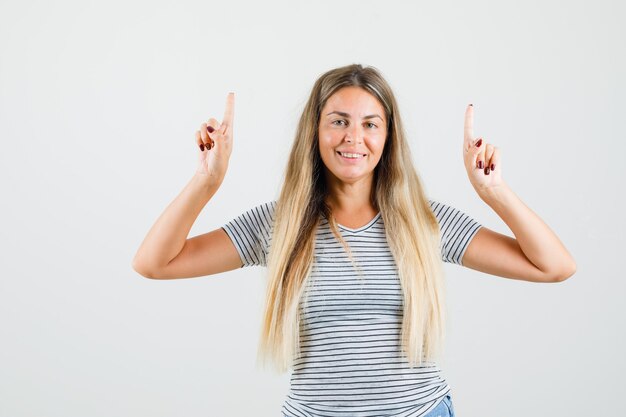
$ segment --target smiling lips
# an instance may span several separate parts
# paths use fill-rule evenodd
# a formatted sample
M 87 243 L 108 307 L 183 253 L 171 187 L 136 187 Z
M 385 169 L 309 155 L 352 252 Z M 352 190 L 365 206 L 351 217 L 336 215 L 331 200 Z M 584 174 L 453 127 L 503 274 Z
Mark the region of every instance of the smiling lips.
M 361 153 L 345 152 L 337 151 L 337 155 L 338 153 L 343 159 L 354 160 L 358 160 L 363 159 L 365 155 Z

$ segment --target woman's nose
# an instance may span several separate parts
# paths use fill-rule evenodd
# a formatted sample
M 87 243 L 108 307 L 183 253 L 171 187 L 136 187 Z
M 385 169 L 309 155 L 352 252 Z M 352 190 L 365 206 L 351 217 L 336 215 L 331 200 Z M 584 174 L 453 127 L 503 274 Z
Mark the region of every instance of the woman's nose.
M 362 131 L 357 125 L 346 131 L 346 142 L 351 143 L 355 141 L 358 143 L 362 143 Z

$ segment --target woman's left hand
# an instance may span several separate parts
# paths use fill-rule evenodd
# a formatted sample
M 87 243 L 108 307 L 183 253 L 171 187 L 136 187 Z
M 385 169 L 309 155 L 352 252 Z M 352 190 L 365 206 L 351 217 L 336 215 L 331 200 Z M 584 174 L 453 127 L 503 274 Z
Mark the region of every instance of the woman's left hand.
M 473 107 L 471 104 L 467 106 L 465 117 L 463 155 L 464 163 L 470 181 L 476 192 L 480 195 L 494 191 L 505 183 L 501 176 L 502 168 L 499 148 L 487 143 L 482 137 L 474 138 L 473 129 Z

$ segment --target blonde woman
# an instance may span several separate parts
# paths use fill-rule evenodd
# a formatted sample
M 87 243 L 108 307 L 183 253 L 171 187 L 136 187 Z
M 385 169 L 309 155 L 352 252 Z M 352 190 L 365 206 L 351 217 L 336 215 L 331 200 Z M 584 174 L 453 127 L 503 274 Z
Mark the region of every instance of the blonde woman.
M 157 280 L 205 276 L 253 265 L 267 266 L 268 280 L 259 346 L 259 360 L 269 360 L 280 372 L 292 368 L 290 391 L 281 410 L 284 416 L 454 416 L 451 390 L 437 365 L 445 335 L 445 301 L 442 260 L 497 276 L 535 282 L 559 282 L 575 273 L 575 261 L 549 227 L 513 193 L 503 180 L 500 150 L 473 134 L 473 105 L 467 106 L 462 154 L 469 179 L 478 196 L 500 216 L 516 237 L 510 237 L 488 229 L 458 209 L 427 198 L 413 163 L 393 92 L 376 68 L 351 65 L 328 71 L 318 78 L 302 113 L 288 161 L 279 199 L 259 204 L 211 232 L 188 239 L 189 230 L 199 214 L 218 189 L 226 173 L 233 144 L 234 94 L 229 93 L 222 123 L 211 117 L 196 133 L 200 163 L 193 178 L 152 227 L 135 256 L 132 267 L 143 276 Z

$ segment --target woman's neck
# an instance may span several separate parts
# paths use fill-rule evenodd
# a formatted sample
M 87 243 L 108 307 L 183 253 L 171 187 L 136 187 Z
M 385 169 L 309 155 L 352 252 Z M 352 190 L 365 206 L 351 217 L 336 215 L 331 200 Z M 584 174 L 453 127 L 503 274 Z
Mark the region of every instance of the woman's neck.
M 343 214 L 345 217 L 358 216 L 372 217 L 378 212 L 372 203 L 372 176 L 352 183 L 347 183 L 336 179 L 329 181 L 327 185 L 329 194 L 326 200 L 335 216 Z

